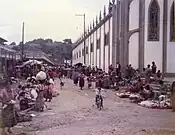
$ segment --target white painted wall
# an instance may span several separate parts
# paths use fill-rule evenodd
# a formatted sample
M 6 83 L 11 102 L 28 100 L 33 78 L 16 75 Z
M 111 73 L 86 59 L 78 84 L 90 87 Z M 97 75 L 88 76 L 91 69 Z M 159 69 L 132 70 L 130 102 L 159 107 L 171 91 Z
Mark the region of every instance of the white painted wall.
M 110 20 L 110 64 L 112 64 L 112 50 L 113 38 L 112 39 L 113 35 L 113 17 L 111 17 Z
M 74 66 L 75 60 L 75 50 L 72 50 L 72 63 Z
M 170 16 L 171 8 L 173 1 L 174 0 L 168 0 L 168 25 L 167 30 L 168 28 L 167 33 L 167 40 L 168 38 L 167 43 L 167 72 L 170 73 L 175 73 L 175 60 L 174 58 L 175 54 L 174 56 L 175 52 L 175 42 L 170 42 Z
M 89 54 L 85 54 L 86 56 L 86 66 L 90 65 L 89 64 Z M 85 42 L 86 42 L 86 46 L 88 46 L 89 42 L 88 44 L 89 40 L 88 37 Z
M 163 25 L 162 27 L 163 21 L 163 0 L 157 0 L 159 4 L 160 8 L 160 38 L 159 42 L 150 42 L 149 43 L 147 34 L 148 30 L 148 8 L 151 1 L 152 0 L 146 0 L 145 3 L 145 7 L 146 5 L 145 10 L 145 46 L 144 51 L 145 49 L 145 53 L 144 56 L 145 54 L 144 62 L 146 67 L 148 65 L 146 64 L 151 64 L 153 60 L 154 61 L 155 61 L 157 65 L 158 69 L 160 69 L 162 72 L 162 39 L 163 33 L 162 29 Z
M 133 64 L 131 65 L 136 69 L 138 69 L 139 65 L 138 63 L 139 61 L 139 33 L 137 33 L 133 34 L 130 38 L 129 43 L 129 64 Z
M 97 35 L 95 30 L 94 35 L 94 66 L 96 66 L 97 65 L 96 60 L 96 54 L 97 52 L 96 53 L 97 48 L 96 47 Z
M 103 56 L 104 58 L 104 50 L 103 52 L 104 46 L 104 25 L 102 25 L 101 28 L 101 57 L 100 55 L 101 59 L 101 67 L 100 68 L 104 70 L 103 67 L 104 61 Z
M 139 54 L 139 33 L 135 33 L 130 37 L 129 42 L 129 64 L 130 64 L 135 68 L 137 69 L 138 67 L 139 58 L 138 60 Z M 129 20 L 129 30 L 131 30 L 139 28 L 139 0 L 133 0 L 131 3 L 130 7 Z
M 74 55 L 76 55 L 76 59 L 73 59 L 73 65 L 77 64 L 78 63 L 83 63 L 82 51 L 83 43 L 82 43 L 74 49 L 72 53 L 74 57 Z M 79 51 L 81 51 L 81 57 L 79 57 Z M 78 54 L 78 59 L 77 56 L 77 52 Z
M 99 48 L 97 51 L 97 67 L 99 68 L 100 63 L 99 56 Z
M 139 28 L 139 0 L 133 0 L 131 3 L 130 7 L 129 22 L 129 30 L 133 30 L 134 29 Z
M 105 60 L 104 65 L 105 63 L 105 69 L 103 69 L 107 72 L 108 71 L 109 59 L 109 55 L 108 57 L 109 49 L 108 51 L 109 47 L 110 44 L 107 45 L 103 47 L 105 47 Z M 106 35 L 109 31 L 109 20 L 107 20 L 104 25 L 105 25 L 105 33 Z
M 109 61 L 108 56 L 108 48 L 109 50 L 108 46 L 105 46 L 105 60 L 104 65 L 105 63 L 105 70 L 104 68 L 105 72 L 108 72 L 108 66 L 109 68 L 108 61 Z
M 97 52 L 97 67 L 100 68 L 100 56 L 101 58 L 100 53 L 100 49 L 98 49 Z M 97 39 L 101 38 L 100 37 L 100 33 L 101 35 L 100 30 L 100 28 L 98 28 L 97 31 Z

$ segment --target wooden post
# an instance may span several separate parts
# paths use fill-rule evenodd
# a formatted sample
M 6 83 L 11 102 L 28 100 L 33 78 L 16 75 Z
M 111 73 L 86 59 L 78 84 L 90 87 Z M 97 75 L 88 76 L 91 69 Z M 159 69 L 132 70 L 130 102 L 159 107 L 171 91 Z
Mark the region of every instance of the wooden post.
M 171 95 L 171 101 L 172 111 L 175 112 L 175 80 L 172 84 Z

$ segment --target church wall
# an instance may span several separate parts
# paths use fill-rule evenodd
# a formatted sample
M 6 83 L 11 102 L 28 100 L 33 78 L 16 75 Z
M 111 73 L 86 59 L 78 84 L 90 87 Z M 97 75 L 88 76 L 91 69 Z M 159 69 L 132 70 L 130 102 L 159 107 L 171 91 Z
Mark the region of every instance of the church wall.
M 109 50 L 108 46 L 105 46 L 105 63 L 104 61 L 105 65 L 105 70 L 104 68 L 105 72 L 108 72 L 108 66 L 109 68 L 108 61 L 109 61 L 108 56 L 108 48 Z
M 79 57 L 79 51 L 81 47 L 81 45 L 77 46 L 73 51 L 73 58 L 75 54 L 76 55 L 76 59 L 75 57 L 73 64 L 80 63 L 81 61 L 81 57 Z M 78 54 L 78 59 L 77 56 L 77 52 Z
M 78 52 L 81 52 L 81 57 L 79 57 L 79 63 L 83 63 L 83 59 L 82 52 L 83 43 L 81 43 L 79 47 Z
M 112 16 L 110 19 L 110 38 L 109 36 L 110 42 L 110 57 L 109 61 L 110 59 L 110 64 L 112 64 L 112 43 L 113 37 L 112 39 L 113 35 L 113 20 L 112 22 L 113 18 Z
M 175 52 L 175 42 L 171 42 L 170 39 L 170 16 L 171 8 L 173 1 L 174 0 L 168 0 L 168 17 L 167 32 L 167 73 L 175 73 L 175 60 L 174 58 L 175 54 L 174 56 Z
M 97 49 L 97 66 L 99 69 L 100 63 L 100 49 Z M 100 37 L 100 28 L 98 28 L 97 31 L 97 39 L 101 38 Z
M 107 72 L 108 72 L 109 62 L 110 58 L 109 60 L 109 54 L 108 56 L 109 50 L 108 51 L 109 47 L 110 44 L 109 44 L 105 46 L 105 59 L 104 63 L 105 65 L 105 69 L 103 69 Z M 105 24 L 105 34 L 108 34 L 109 30 L 109 19 Z
M 144 47 L 145 52 L 144 61 L 146 67 L 147 65 L 152 63 L 153 60 L 157 65 L 158 69 L 162 71 L 162 45 L 163 47 L 162 43 L 163 43 L 162 39 L 163 33 L 163 28 L 162 30 L 163 26 L 163 0 L 157 0 L 159 4 L 160 10 L 160 26 L 159 24 L 160 30 L 159 41 L 152 42 L 148 41 L 148 10 L 151 0 L 146 0 L 145 3 L 145 49 Z
M 133 0 L 130 5 L 130 9 L 129 20 L 129 30 L 133 30 L 134 29 L 139 28 L 139 0 Z
M 139 34 L 138 32 L 132 35 L 131 36 L 129 40 L 129 64 L 130 64 L 135 68 L 137 68 L 135 69 L 139 68 L 139 63 L 138 65 L 139 59 Z M 130 5 L 129 21 L 129 30 L 133 30 L 139 28 L 139 0 L 133 0 Z
M 88 40 L 88 53 L 89 61 L 88 66 L 91 65 L 91 56 L 90 47 L 91 41 L 91 37 L 89 35 Z
M 133 34 L 130 38 L 129 43 L 129 64 L 133 64 L 131 65 L 136 69 L 138 69 L 139 65 L 138 63 L 139 61 L 139 33 L 137 33 Z
M 93 63 L 93 52 L 91 52 L 91 50 L 90 51 L 90 56 L 91 54 L 90 59 L 91 63 L 90 64 L 92 67 Z M 91 49 L 91 43 L 93 43 L 93 32 L 90 37 L 90 49 Z
M 99 53 L 99 48 L 97 51 L 97 66 L 98 68 L 100 64 Z
M 95 31 L 94 34 L 94 66 L 97 66 L 96 60 L 96 56 L 97 50 L 96 52 L 97 48 L 96 45 L 97 37 L 97 33 L 96 35 L 97 31 Z
M 89 54 L 86 54 L 86 66 L 89 65 Z M 88 38 L 85 40 L 86 44 L 85 42 L 86 46 L 86 47 L 90 48 L 88 46 L 89 42 L 88 44 L 89 40 Z M 87 50 L 86 49 L 86 51 L 87 51 Z
M 75 54 L 75 48 L 72 52 L 72 64 L 74 65 L 76 63 Z
M 101 56 L 101 62 L 100 60 L 101 64 L 100 68 L 104 70 L 103 67 L 104 61 L 103 56 L 104 58 L 104 50 L 103 52 L 104 46 L 104 25 L 102 25 L 101 28 L 101 34 L 100 32 L 101 36 L 101 47 L 100 45 L 101 49 L 101 54 L 100 58 Z

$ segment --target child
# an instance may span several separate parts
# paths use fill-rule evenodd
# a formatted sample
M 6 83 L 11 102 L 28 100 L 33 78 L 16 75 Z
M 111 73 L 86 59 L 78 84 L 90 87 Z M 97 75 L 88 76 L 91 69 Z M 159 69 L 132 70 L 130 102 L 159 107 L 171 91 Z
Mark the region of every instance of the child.
M 89 76 L 87 79 L 88 83 L 88 88 L 90 89 L 92 86 L 92 80 Z
M 54 87 L 54 82 L 52 78 L 50 78 L 48 82 L 46 84 L 46 92 L 45 96 L 46 100 L 45 100 L 46 102 L 49 98 L 49 102 L 51 102 L 52 98 L 52 94 Z
M 64 85 L 64 83 L 60 78 L 60 88 L 62 89 Z

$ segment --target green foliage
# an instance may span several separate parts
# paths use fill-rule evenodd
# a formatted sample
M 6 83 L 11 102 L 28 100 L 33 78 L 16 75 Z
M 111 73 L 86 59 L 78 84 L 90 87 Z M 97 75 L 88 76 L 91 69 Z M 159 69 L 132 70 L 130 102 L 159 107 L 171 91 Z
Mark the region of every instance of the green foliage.
M 38 38 L 40 39 L 35 39 L 32 41 L 26 42 L 24 46 L 24 51 L 30 50 L 28 51 L 30 51 L 32 47 L 32 51 L 35 50 L 33 51 L 37 50 L 41 50 L 49 56 L 52 60 L 57 59 L 59 62 L 65 60 L 63 59 L 70 60 L 72 59 L 72 43 L 71 39 L 67 39 L 63 40 L 63 42 L 54 41 L 51 39 L 46 39 Z M 20 49 L 20 43 L 19 45 L 14 47 L 13 49 L 17 50 L 18 52 Z

